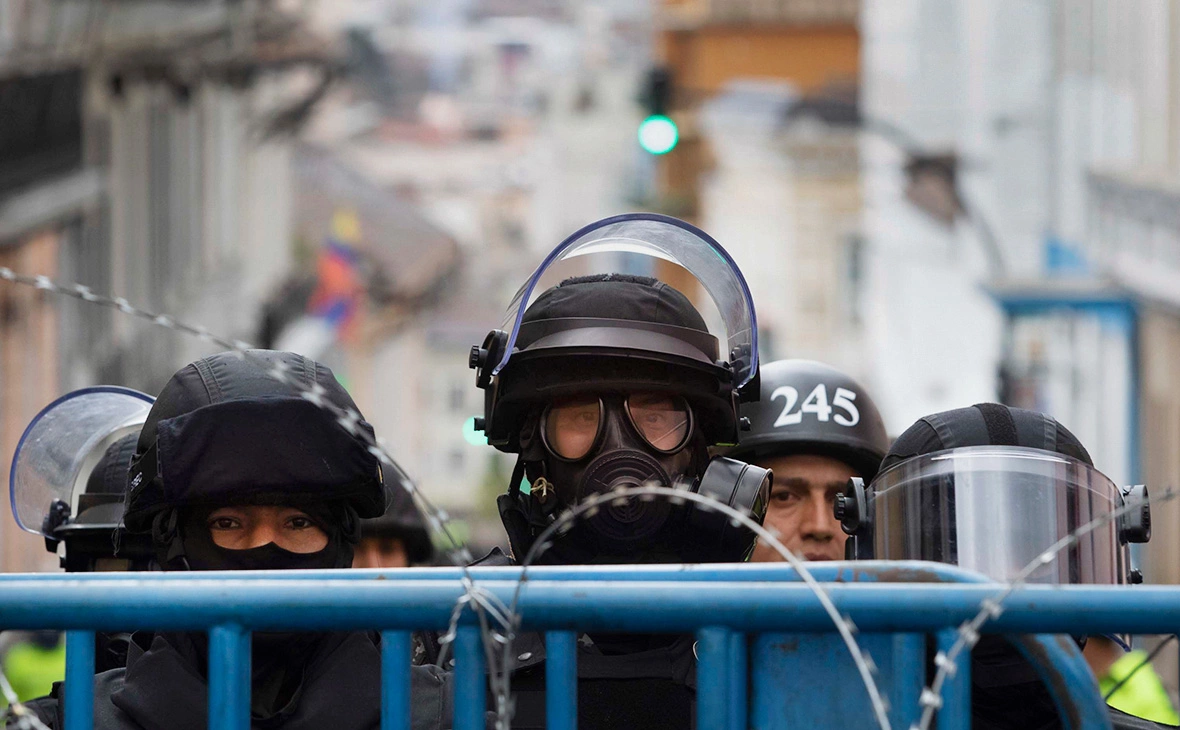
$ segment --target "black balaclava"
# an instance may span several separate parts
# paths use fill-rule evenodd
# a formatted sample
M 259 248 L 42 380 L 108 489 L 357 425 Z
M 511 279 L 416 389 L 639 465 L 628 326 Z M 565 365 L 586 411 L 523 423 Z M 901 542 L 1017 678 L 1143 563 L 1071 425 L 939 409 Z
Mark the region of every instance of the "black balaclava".
M 127 529 L 150 534 L 162 570 L 214 570 L 350 568 L 353 550 L 359 536 L 359 516 L 376 516 L 384 512 L 387 497 L 380 467 L 359 432 L 373 433 L 329 368 L 290 352 L 252 351 L 249 361 L 231 352 L 204 358 L 178 371 L 162 390 L 145 423 L 131 467 L 124 518 Z M 255 723 L 274 723 L 298 706 L 304 675 L 314 654 L 328 650 L 342 634 L 256 631 L 252 637 L 252 713 Z M 241 551 L 215 546 L 206 519 L 215 508 L 233 505 L 274 505 L 301 509 L 329 536 L 323 550 L 305 554 L 288 551 L 272 543 Z M 205 632 L 161 633 L 163 639 L 194 660 L 198 673 L 205 674 L 208 642 Z M 349 425 L 304 395 L 313 390 L 322 400 L 358 417 Z
M 358 537 L 358 521 L 353 510 L 348 505 L 336 502 L 293 505 L 307 513 L 314 523 L 327 533 L 328 541 L 323 549 L 310 553 L 292 552 L 273 543 L 247 549 L 228 549 L 215 544 L 207 524 L 208 517 L 217 507 L 204 505 L 180 512 L 178 538 L 184 549 L 184 561 L 189 570 L 277 570 L 346 568 L 351 566 L 353 549 Z M 270 631 L 252 633 L 252 713 L 256 718 L 271 717 L 291 702 L 301 683 L 308 660 L 331 635 L 325 632 Z M 207 635 L 193 632 L 182 637 L 192 642 L 199 656 L 207 652 Z M 168 516 L 160 515 L 160 521 L 167 520 Z
M 166 558 L 160 564 L 166 569 L 198 570 L 278 570 L 347 568 L 351 566 L 354 546 L 359 538 L 359 521 L 353 508 L 344 502 L 334 501 L 289 505 L 306 513 L 329 537 L 324 549 L 310 553 L 292 552 L 273 543 L 247 549 L 228 549 L 215 544 L 206 520 L 219 505 L 201 505 L 181 510 L 170 509 L 157 515 L 154 521 L 153 538 L 159 553 Z M 252 633 L 252 714 L 256 719 L 276 717 L 297 698 L 308 661 L 334 635 L 324 632 L 269 631 Z M 205 657 L 208 650 L 207 636 L 203 631 L 163 635 L 171 643 L 189 643 L 198 659 Z M 279 497 L 271 500 L 256 500 L 242 504 L 284 504 Z M 200 659 L 198 669 L 205 670 L 205 663 Z M 169 552 L 176 556 L 167 561 Z
M 287 550 L 272 543 L 248 549 L 228 549 L 215 544 L 207 524 L 207 517 L 217 508 L 212 506 L 195 507 L 184 511 L 180 518 L 180 539 L 184 547 L 184 556 L 190 570 L 274 570 L 347 568 L 351 566 L 354 546 L 358 539 L 356 514 L 346 504 L 312 503 L 305 505 L 292 505 L 307 513 L 311 520 L 327 534 L 328 541 L 324 548 L 312 553 L 299 553 Z

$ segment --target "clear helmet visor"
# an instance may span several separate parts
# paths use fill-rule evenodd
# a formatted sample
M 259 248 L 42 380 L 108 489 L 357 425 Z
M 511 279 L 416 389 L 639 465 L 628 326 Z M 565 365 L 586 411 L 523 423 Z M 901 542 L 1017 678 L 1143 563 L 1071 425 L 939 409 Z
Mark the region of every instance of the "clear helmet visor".
M 66 394 L 43 409 L 25 429 L 14 455 L 10 471 L 10 496 L 13 513 L 19 526 L 29 532 L 43 535 L 42 524 L 55 500 L 60 500 L 70 506 L 72 513 L 77 515 L 77 498 L 84 493 L 91 472 L 110 446 L 128 434 L 138 433 L 146 419 L 154 401 L 150 396 L 130 389 L 112 386 L 102 386 L 82 389 Z
M 1055 543 L 1091 522 L 1107 517 L 1124 503 L 1121 491 L 1109 478 L 1081 461 L 1041 450 L 1011 447 L 966 447 L 914 457 L 883 472 L 872 483 L 870 502 L 874 558 L 889 560 L 925 560 L 952 564 L 984 574 L 998 581 L 1010 581 Z M 1084 535 L 1030 577 L 1030 582 L 1049 584 L 1118 584 L 1126 581 L 1128 553 L 1120 538 L 1117 518 Z
M 615 261 L 632 254 L 677 264 L 694 277 L 711 300 L 719 321 L 713 334 L 728 345 L 726 352 L 736 375 L 735 386 L 740 388 L 749 382 L 757 372 L 757 326 L 754 306 L 745 279 L 729 254 L 710 236 L 692 225 L 671 217 L 647 213 L 638 213 L 611 217 L 589 225 L 571 235 L 549 254 L 518 292 L 506 312 L 502 328 L 509 336 L 504 355 L 492 372 L 497 375 L 511 359 L 525 310 L 545 288 L 541 283 L 546 274 L 563 262 L 596 254 L 615 254 Z M 609 255 L 595 259 L 595 263 L 613 260 Z M 615 273 L 607 269 L 579 273 Z M 702 312 L 708 322 L 710 312 Z

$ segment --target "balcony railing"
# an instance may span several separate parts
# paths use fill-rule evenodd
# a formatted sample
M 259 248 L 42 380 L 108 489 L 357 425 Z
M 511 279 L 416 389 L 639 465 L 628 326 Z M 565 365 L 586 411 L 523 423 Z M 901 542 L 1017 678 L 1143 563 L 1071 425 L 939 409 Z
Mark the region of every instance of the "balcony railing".
M 801 25 L 853 25 L 858 23 L 861 5 L 860 0 L 665 0 L 659 11 L 660 20 L 665 27 L 694 27 L 703 25 L 756 24 Z

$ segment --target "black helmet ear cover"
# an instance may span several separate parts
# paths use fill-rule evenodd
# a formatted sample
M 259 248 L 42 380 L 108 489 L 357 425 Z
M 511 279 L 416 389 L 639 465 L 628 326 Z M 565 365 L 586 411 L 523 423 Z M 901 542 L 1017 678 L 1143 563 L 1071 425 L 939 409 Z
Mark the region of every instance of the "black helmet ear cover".
M 152 542 L 156 552 L 156 559 L 159 566 L 162 570 L 188 570 L 189 566 L 184 554 L 184 547 L 179 524 L 179 511 L 173 507 L 157 513 L 152 520 L 151 529 Z

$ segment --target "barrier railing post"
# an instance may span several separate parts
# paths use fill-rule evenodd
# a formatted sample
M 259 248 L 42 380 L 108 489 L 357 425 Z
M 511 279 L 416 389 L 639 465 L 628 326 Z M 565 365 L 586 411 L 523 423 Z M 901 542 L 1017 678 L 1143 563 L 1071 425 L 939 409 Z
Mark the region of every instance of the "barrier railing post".
M 572 631 L 548 631 L 546 635 L 546 686 L 546 713 L 548 730 L 577 730 L 577 634 Z
M 409 730 L 411 723 L 411 689 L 410 685 L 411 649 L 411 633 L 407 631 L 382 631 L 381 635 L 382 647 L 381 660 L 382 672 L 381 679 L 382 683 L 381 730 Z
M 731 730 L 746 730 L 747 726 L 748 704 L 748 658 L 747 635 L 733 631 L 730 635 L 729 664 L 729 721 L 727 727 Z
M 235 625 L 213 626 L 209 632 L 209 694 L 208 698 L 209 730 L 250 730 L 251 657 L 251 633 Z
M 94 693 L 95 641 L 95 632 L 80 630 L 70 630 L 65 633 L 66 649 L 65 703 L 65 730 L 93 730 Z
M 696 652 L 698 661 L 697 674 L 697 728 L 724 728 L 730 716 L 728 705 L 732 690 L 730 671 L 729 672 L 731 631 L 720 627 L 706 627 L 697 632 Z
M 942 706 L 938 713 L 937 720 L 939 730 L 970 730 L 971 692 L 971 673 L 970 650 L 964 649 L 956 659 L 954 673 L 948 675 L 942 691 Z M 958 629 L 943 629 L 937 633 L 937 646 L 939 652 L 948 653 L 958 638 Z
M 481 730 L 485 729 L 486 688 L 485 657 L 479 625 L 462 625 L 457 630 L 454 642 L 456 680 L 454 687 L 454 730 Z

